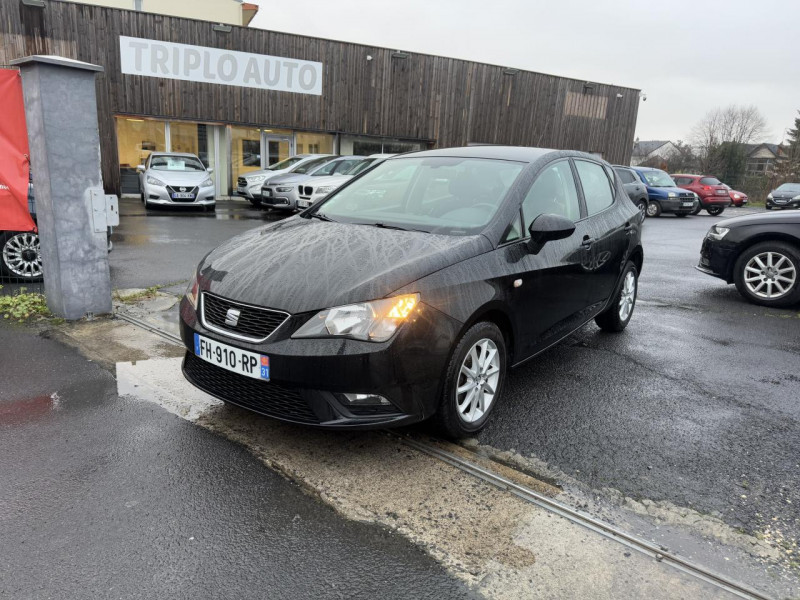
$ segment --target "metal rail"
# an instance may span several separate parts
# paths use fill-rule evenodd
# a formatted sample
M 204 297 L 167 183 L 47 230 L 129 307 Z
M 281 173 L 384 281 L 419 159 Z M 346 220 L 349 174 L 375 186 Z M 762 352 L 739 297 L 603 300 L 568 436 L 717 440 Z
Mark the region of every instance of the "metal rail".
M 745 585 L 718 574 L 668 551 L 664 548 L 648 542 L 572 508 L 478 465 L 466 459 L 428 443 L 387 430 L 386 433 L 409 447 L 433 457 L 486 482 L 502 490 L 507 491 L 528 502 L 606 537 L 709 584 L 742 598 L 761 600 L 771 600 L 769 597 Z M 146 330 L 174 343 L 183 345 L 181 338 L 117 310 L 115 317 Z

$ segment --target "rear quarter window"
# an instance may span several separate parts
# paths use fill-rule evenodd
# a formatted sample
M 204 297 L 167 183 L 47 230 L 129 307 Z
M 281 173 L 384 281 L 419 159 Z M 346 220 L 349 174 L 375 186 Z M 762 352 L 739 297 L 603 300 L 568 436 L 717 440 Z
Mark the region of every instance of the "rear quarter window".
M 705 177 L 700 179 L 700 184 L 705 185 L 720 185 L 721 183 L 717 178 L 711 177 Z

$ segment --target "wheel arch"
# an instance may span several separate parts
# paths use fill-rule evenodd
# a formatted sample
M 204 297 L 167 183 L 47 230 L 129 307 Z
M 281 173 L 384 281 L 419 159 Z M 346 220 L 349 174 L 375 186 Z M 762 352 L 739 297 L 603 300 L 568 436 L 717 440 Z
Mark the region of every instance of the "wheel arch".
M 644 257 L 643 254 L 643 248 L 641 245 L 637 245 L 631 253 L 628 258 L 628 260 L 632 261 L 636 267 L 638 275 L 641 275 L 643 264 Z
M 734 282 L 734 272 L 735 266 L 740 256 L 749 249 L 755 245 L 764 242 L 781 242 L 786 243 L 792 246 L 800 253 L 800 239 L 784 233 L 776 232 L 763 232 L 752 236 L 738 246 L 735 251 L 731 256 L 728 263 L 725 278 L 726 282 L 730 284 Z
M 515 332 L 512 320 L 508 312 L 507 308 L 498 302 L 491 302 L 484 305 L 473 313 L 469 320 L 466 321 L 459 332 L 458 339 L 462 337 L 464 333 L 477 323 L 484 321 L 492 322 L 499 328 L 505 339 L 508 353 L 508 365 L 514 364 L 515 346 L 517 338 Z

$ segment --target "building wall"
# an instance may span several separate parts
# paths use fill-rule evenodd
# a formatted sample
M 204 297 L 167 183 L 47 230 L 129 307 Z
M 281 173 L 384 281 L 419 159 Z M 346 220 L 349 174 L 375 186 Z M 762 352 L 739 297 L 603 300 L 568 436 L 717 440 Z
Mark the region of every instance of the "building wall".
M 223 23 L 235 25 L 245 25 L 242 4 L 236 0 L 141 0 L 141 10 L 145 12 L 188 18 L 204 20 L 217 23 Z M 84 3 L 119 9 L 135 10 L 136 0 L 84 0 Z
M 115 114 L 134 115 L 303 130 L 420 140 L 437 147 L 462 146 L 471 143 L 505 144 L 582 150 L 600 154 L 611 162 L 625 164 L 630 160 L 639 101 L 638 90 L 523 71 L 509 76 L 502 67 L 430 55 L 413 54 L 405 58 L 392 57 L 392 50 L 263 30 L 235 27 L 228 34 L 214 31 L 208 22 L 66 2 L 48 2 L 46 9 L 24 6 L 17 0 L 0 0 L 4 17 L 0 22 L 0 64 L 7 64 L 11 59 L 32 54 L 54 54 L 102 65 L 105 70 L 97 79 L 104 182 L 109 190 L 119 190 Z M 121 74 L 119 42 L 120 35 L 323 62 L 322 96 Z

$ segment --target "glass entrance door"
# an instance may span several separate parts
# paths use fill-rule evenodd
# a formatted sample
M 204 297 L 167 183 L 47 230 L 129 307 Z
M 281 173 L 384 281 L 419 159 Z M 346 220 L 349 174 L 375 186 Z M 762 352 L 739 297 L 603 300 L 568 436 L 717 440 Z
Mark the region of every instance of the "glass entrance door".
M 264 151 L 262 153 L 262 168 L 266 167 L 294 155 L 293 140 L 291 135 L 279 135 L 263 132 L 262 142 Z

